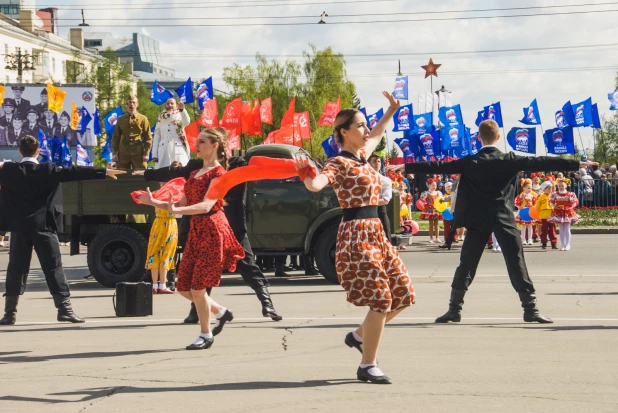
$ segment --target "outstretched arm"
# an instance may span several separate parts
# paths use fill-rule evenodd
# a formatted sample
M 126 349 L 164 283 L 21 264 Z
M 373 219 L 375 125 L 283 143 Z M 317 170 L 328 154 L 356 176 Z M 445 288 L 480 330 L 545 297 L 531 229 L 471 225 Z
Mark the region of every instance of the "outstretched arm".
M 386 129 L 392 118 L 400 106 L 400 101 L 394 99 L 392 95 L 386 91 L 382 91 L 383 95 L 387 98 L 389 102 L 389 106 L 386 111 L 384 115 L 378 122 L 374 128 L 370 131 L 369 137 L 365 145 L 367 156 L 369 156 L 373 153 L 380 142 L 383 135 Z
M 534 172 L 532 171 L 548 170 L 574 171 L 587 166 L 598 166 L 598 162 L 582 162 L 554 157 L 542 156 L 536 157 L 516 156 L 515 163 L 517 171 Z
M 395 165 L 387 167 L 388 170 L 405 170 L 405 174 L 416 173 L 428 173 L 459 174 L 464 173 L 468 163 L 467 158 L 460 159 L 447 162 L 436 161 L 428 162 L 407 163 L 404 165 Z
M 182 177 L 188 180 L 190 173 L 203 167 L 203 161 L 200 159 L 191 159 L 186 166 L 168 167 L 156 169 L 138 170 L 133 171 L 133 175 L 143 175 L 146 181 L 151 181 L 166 182 L 172 179 Z

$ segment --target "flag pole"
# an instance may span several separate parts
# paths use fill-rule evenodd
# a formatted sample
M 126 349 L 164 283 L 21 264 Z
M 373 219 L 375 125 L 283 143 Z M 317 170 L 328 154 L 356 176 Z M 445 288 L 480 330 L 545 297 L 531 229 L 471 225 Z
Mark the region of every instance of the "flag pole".
M 580 133 L 579 128 L 577 128 L 579 137 L 580 137 L 580 141 L 582 145 L 582 150 L 584 154 L 586 154 L 585 149 L 583 142 L 582 136 L 581 135 L 581 131 Z
M 545 132 L 544 134 L 544 129 L 541 123 L 539 123 L 540 128 L 541 128 L 543 138 L 544 140 Z M 545 151 L 546 157 L 548 153 L 547 152 L 547 147 L 544 142 Z
M 505 149 L 505 153 L 506 152 L 508 151 L 507 146 L 507 140 L 504 126 L 502 126 L 503 137 Z

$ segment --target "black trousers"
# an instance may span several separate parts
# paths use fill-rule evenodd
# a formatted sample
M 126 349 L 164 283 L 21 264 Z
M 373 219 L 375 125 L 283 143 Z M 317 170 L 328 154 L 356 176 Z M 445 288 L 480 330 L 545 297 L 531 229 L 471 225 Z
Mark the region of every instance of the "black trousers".
M 387 212 L 386 206 L 381 206 L 379 207 L 378 208 L 378 216 L 383 226 L 387 238 L 389 242 L 391 242 L 391 238 L 390 221 Z
M 513 287 L 517 292 L 536 292 L 529 276 L 524 258 L 520 232 L 516 225 L 512 214 L 505 213 L 498 216 L 495 221 L 490 219 L 481 224 L 468 226 L 465 239 L 462 247 L 459 266 L 456 270 L 452 284 L 452 288 L 459 290 L 467 290 L 474 279 L 479 262 L 491 233 L 494 233 L 501 247 L 510 280 Z
M 27 280 L 30 267 L 33 248 L 39 260 L 50 292 L 54 296 L 66 298 L 70 296 L 69 286 L 62 267 L 61 256 L 57 234 L 52 232 L 22 231 L 11 232 L 10 241 L 9 262 L 7 270 L 6 287 L 6 296 L 12 296 L 23 295 L 26 289 Z
M 255 262 L 255 258 L 247 235 L 246 233 L 241 235 L 235 234 L 238 241 L 245 251 L 245 257 L 237 262 L 237 270 L 247 285 L 253 289 L 271 286 L 257 264 Z

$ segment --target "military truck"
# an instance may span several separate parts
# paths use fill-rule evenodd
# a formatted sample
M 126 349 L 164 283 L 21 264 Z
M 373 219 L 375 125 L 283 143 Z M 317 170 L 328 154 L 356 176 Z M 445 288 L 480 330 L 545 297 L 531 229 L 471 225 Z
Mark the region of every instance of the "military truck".
M 63 183 L 63 203 L 65 219 L 65 232 L 71 234 L 70 255 L 80 254 L 82 245 L 87 247 L 87 262 L 91 274 L 103 286 L 112 288 L 119 282 L 140 280 L 144 275 L 148 239 L 154 212 L 152 207 L 136 204 L 129 195 L 134 190 L 156 189 L 156 182 L 146 182 L 142 176 L 123 175 L 116 182 L 112 179 Z M 298 177 L 285 180 L 262 180 L 248 183 L 246 205 L 248 235 L 255 255 L 314 255 L 319 272 L 331 283 L 338 283 L 334 261 L 336 234 L 343 214 L 333 190 L 330 186 L 317 193 L 308 191 Z M 254 156 L 262 156 L 293 159 L 297 153 L 301 152 L 309 156 L 302 148 L 286 145 L 261 145 L 250 148 L 244 155 L 248 161 Z M 399 228 L 399 196 L 394 196 L 388 207 L 394 234 Z

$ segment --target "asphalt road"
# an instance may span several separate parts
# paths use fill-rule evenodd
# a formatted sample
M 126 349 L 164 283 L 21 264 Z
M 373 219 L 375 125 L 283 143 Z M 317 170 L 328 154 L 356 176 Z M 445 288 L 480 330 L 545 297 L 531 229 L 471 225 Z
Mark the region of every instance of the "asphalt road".
M 183 350 L 198 335 L 198 327 L 180 324 L 188 310 L 188 303 L 178 295 L 154 296 L 154 316 L 139 318 L 116 318 L 112 310 L 112 291 L 82 277 L 88 274 L 85 256 L 68 257 L 68 247 L 63 247 L 65 268 L 70 279 L 75 312 L 88 320 L 84 325 L 57 324 L 52 302 L 35 258 L 29 290 L 20 302 L 16 326 L 0 328 L 0 412 L 194 412 L 198 411 L 237 412 L 355 412 L 375 410 L 397 412 L 618 412 L 618 302 L 617 235 L 574 235 L 571 252 L 543 251 L 538 246 L 526 247 L 526 259 L 538 293 L 540 310 L 555 320 L 553 325 L 524 324 L 518 299 L 509 282 L 501 253 L 485 252 L 476 279 L 466 297 L 462 324 L 436 325 L 432 320 L 446 311 L 452 275 L 458 260 L 458 251 L 440 251 L 424 237 L 418 237 L 402 255 L 415 284 L 419 302 L 387 327 L 379 354 L 380 367 L 395 381 L 391 386 L 374 386 L 354 380 L 359 354 L 343 344 L 344 335 L 362 321 L 366 310 L 347 304 L 342 290 L 318 277 L 297 276 L 289 279 L 271 279 L 274 303 L 285 318 L 279 323 L 262 318 L 258 301 L 237 275 L 225 276 L 222 287 L 215 290 L 214 298 L 234 311 L 236 319 L 226 327 L 210 350 L 193 352 Z M 6 249 L 0 250 L 0 268 L 6 268 L 7 255 Z

